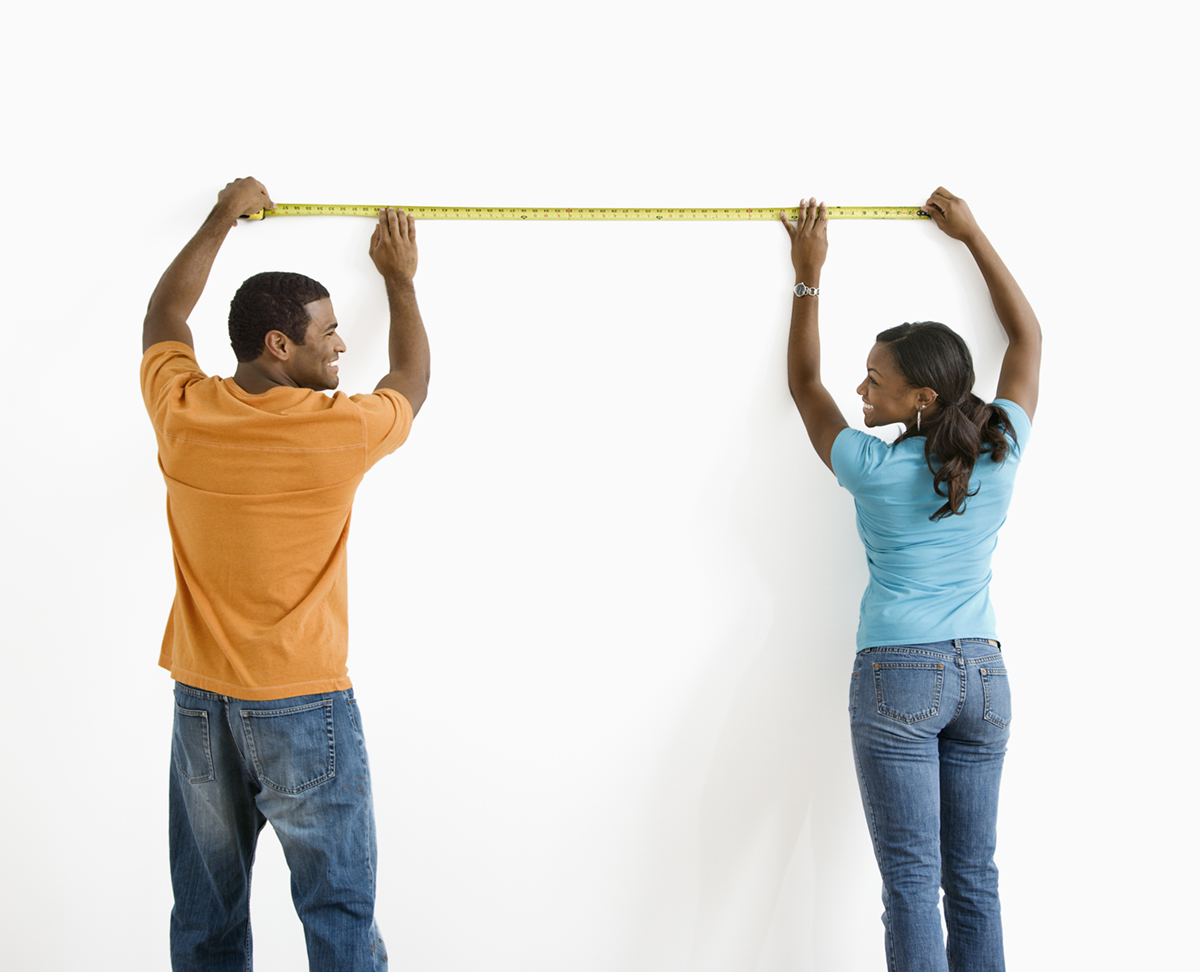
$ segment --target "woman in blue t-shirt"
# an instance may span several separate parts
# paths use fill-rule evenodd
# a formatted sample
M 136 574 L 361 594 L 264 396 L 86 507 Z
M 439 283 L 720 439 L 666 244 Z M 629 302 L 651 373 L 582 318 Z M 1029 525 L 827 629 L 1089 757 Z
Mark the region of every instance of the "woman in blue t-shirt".
M 1009 688 L 989 597 L 990 562 L 1037 402 L 1041 347 L 1040 324 L 1022 292 L 962 200 L 939 187 L 922 208 L 943 232 L 966 245 L 983 275 L 1009 344 L 1002 363 L 996 401 L 987 404 L 973 394 L 974 374 L 969 351 L 960 337 L 941 323 L 906 324 L 883 331 L 868 354 L 866 378 L 858 388 L 868 429 L 902 423 L 906 431 L 891 445 L 850 427 L 820 379 L 818 316 L 820 273 L 828 249 L 826 207 L 813 199 L 801 204 L 796 225 L 785 218 L 796 276 L 788 351 L 788 384 L 816 452 L 854 497 L 858 531 L 866 549 L 870 581 L 863 597 L 850 699 L 852 741 L 863 803 L 883 881 L 885 943 L 889 972 L 997 972 L 1004 969 L 997 870 L 993 861 L 999 786 L 1011 715 Z M 938 907 L 939 885 L 944 891 L 945 942 Z

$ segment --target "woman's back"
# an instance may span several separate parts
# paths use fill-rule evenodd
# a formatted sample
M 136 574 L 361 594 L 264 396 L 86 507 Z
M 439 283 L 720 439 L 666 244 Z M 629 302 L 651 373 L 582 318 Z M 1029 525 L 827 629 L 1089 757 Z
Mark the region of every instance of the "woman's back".
M 929 519 L 945 501 L 933 491 L 933 476 L 926 461 L 924 438 L 915 435 L 890 445 L 872 435 L 846 427 L 835 440 L 830 459 L 839 483 L 854 495 L 858 531 L 866 551 L 871 580 L 862 599 L 857 649 L 885 645 L 919 644 L 962 637 L 997 638 L 996 625 L 988 594 L 991 558 L 999 529 L 1005 520 L 1022 451 L 1030 434 L 1030 419 L 1014 401 L 997 400 L 1009 417 L 1009 454 L 997 464 L 986 453 L 980 456 L 972 473 L 969 499 L 962 514 Z

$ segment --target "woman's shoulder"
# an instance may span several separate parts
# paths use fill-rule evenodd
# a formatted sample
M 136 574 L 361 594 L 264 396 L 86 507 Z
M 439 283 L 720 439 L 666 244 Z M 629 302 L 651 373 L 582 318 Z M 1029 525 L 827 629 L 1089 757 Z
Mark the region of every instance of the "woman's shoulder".
M 899 459 L 915 457 L 924 468 L 923 440 L 910 439 L 892 443 L 888 443 L 874 435 L 853 428 L 845 428 L 837 435 L 831 453 L 831 465 L 840 485 L 854 493 L 870 479 Z

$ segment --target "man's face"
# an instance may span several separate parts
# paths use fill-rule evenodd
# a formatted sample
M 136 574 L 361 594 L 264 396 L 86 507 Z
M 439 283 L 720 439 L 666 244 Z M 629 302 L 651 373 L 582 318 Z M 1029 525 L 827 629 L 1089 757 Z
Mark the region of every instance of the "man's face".
M 319 391 L 336 389 L 339 380 L 336 360 L 346 347 L 336 331 L 338 324 L 330 298 L 324 298 L 304 305 L 310 317 L 304 345 L 292 345 L 292 359 L 288 374 L 297 385 Z

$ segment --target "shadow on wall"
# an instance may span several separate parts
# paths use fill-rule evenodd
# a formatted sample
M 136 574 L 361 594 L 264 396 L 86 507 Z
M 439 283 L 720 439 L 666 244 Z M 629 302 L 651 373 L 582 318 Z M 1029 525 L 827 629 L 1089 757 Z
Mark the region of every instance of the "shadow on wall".
M 817 967 L 813 957 L 846 955 L 846 943 L 824 940 L 844 927 L 847 895 L 862 909 L 860 871 L 847 880 L 846 845 L 857 837 L 870 854 L 855 782 L 846 709 L 859 598 L 866 581 L 865 563 L 854 526 L 852 502 L 812 451 L 797 413 L 772 389 L 747 416 L 747 464 L 736 487 L 730 520 L 734 535 L 757 579 L 758 594 L 730 612 L 743 622 L 725 636 L 708 673 L 696 690 L 663 755 L 654 792 L 647 795 L 646 807 L 685 807 L 691 818 L 671 820 L 659 812 L 650 853 L 660 855 L 681 831 L 697 836 L 691 848 L 676 847 L 673 866 L 693 876 L 694 912 L 668 916 L 655 889 L 643 889 L 643 926 L 630 943 L 630 967 L 651 968 L 652 955 L 675 960 L 686 953 L 688 972 L 731 972 L 773 966 L 768 950 L 791 969 Z M 698 803 L 688 804 L 667 788 L 703 778 Z M 660 890 L 678 886 L 663 863 Z M 706 768 L 694 765 L 699 753 L 711 756 Z

